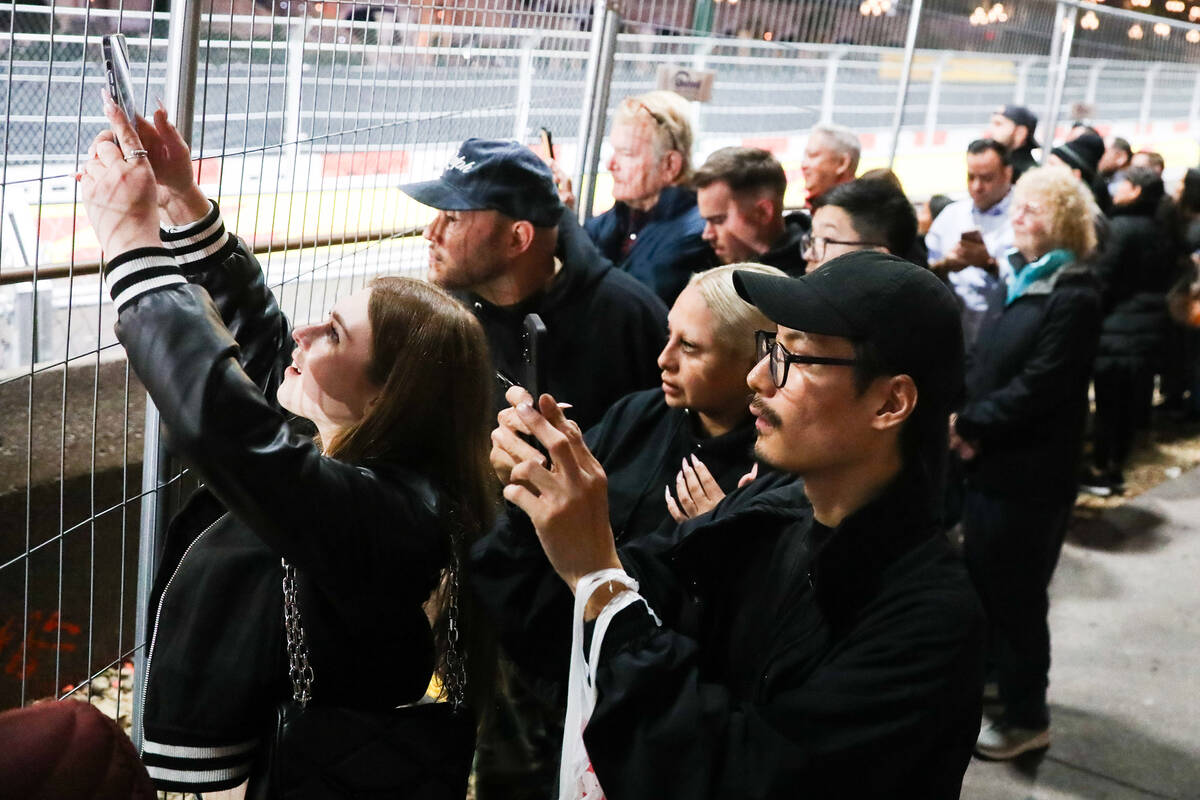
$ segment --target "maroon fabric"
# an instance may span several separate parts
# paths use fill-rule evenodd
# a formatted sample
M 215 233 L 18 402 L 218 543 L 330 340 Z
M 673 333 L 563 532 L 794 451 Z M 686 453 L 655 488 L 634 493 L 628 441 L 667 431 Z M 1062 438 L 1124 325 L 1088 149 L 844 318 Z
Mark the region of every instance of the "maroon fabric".
M 76 800 L 154 800 L 156 795 L 149 777 L 129 739 L 113 721 L 89 704 L 72 700 L 44 702 L 0 714 L 0 786 L 4 797 L 25 800 L 46 800 L 68 798 Z

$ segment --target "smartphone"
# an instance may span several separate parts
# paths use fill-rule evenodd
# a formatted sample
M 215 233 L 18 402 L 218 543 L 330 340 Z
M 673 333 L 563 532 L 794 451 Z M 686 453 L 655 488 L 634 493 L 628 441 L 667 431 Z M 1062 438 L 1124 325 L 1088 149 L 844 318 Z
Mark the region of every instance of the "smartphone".
M 522 340 L 523 384 L 532 397 L 536 409 L 538 400 L 546 388 L 543 357 L 547 336 L 546 326 L 538 314 L 530 313 L 525 316 Z
M 969 230 L 962 233 L 960 237 L 961 241 L 972 242 L 978 244 L 983 244 L 983 239 L 981 231 L 977 230 Z
M 135 119 L 136 109 L 128 51 L 125 36 L 119 33 L 102 36 L 102 47 L 107 79 L 107 87 L 111 98 L 122 110 L 129 121 L 133 123 Z
M 551 132 L 545 127 L 540 127 L 540 135 L 543 147 L 544 147 L 548 158 L 552 161 L 556 159 Z

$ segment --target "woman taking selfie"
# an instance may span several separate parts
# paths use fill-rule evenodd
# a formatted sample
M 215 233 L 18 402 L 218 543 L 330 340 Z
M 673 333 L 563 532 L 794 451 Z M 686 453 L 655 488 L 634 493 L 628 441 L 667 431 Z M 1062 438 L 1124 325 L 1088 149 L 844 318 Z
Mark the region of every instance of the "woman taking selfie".
M 386 276 L 336 303 L 325 322 L 291 330 L 246 246 L 224 231 L 217 208 L 196 188 L 187 147 L 161 110 L 135 130 L 106 97 L 105 111 L 113 130 L 96 137 L 79 180 L 82 198 L 107 260 L 104 276 L 118 311 L 116 331 L 132 366 L 161 413 L 171 448 L 205 483 L 171 522 L 153 591 L 144 696 L 144 759 L 160 790 L 210 793 L 239 788 L 250 778 L 250 796 L 272 796 L 265 745 L 274 738 L 275 708 L 290 699 L 308 700 L 304 712 L 381 712 L 421 700 L 435 674 L 451 707 L 480 708 L 492 671 L 473 620 L 463 570 L 465 549 L 491 521 L 496 496 L 488 456 L 491 375 L 484 335 L 471 314 L 441 291 L 420 281 Z M 393 767 L 417 792 L 424 780 L 453 788 L 447 796 L 463 797 L 475 730 L 470 713 L 453 750 Z M 316 442 L 293 429 L 284 412 L 311 420 L 318 432 Z M 332 789 L 305 796 L 340 797 L 343 792 Z

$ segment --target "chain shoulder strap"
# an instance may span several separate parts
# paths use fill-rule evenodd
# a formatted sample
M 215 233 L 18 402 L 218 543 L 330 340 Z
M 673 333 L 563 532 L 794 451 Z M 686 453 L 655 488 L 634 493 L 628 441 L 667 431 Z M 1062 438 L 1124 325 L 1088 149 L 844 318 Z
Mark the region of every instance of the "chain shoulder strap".
M 287 563 L 286 559 L 281 559 L 283 570 L 282 586 L 283 590 L 284 622 L 287 644 L 287 653 L 290 679 L 292 684 L 293 698 L 303 709 L 312 698 L 312 687 L 315 682 L 313 671 L 309 663 L 309 655 L 298 604 L 295 574 L 295 568 Z

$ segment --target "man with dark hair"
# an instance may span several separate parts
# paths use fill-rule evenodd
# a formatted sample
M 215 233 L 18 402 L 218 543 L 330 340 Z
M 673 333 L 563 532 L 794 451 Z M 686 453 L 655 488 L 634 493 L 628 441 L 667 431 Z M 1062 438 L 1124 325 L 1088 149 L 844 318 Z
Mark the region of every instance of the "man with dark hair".
M 1013 183 L 1028 169 L 1038 165 L 1031 151 L 1039 146 L 1034 136 L 1039 119 L 1027 107 L 1009 104 L 993 113 L 985 132 L 984 137 L 998 142 L 1008 149 L 1013 172 Z
M 961 330 L 954 296 L 931 272 L 891 255 L 868 251 L 845 255 L 799 279 L 740 272 L 735 277 L 739 294 L 777 324 L 758 336 L 761 359 L 748 376 L 758 435 L 755 454 L 783 472 L 736 490 L 711 512 L 616 549 L 608 519 L 604 472 L 549 396 L 534 405 L 519 387 L 509 391 L 517 412 L 504 419 L 529 431 L 549 449 L 551 469 L 522 452 L 502 452 L 516 463 L 504 497 L 524 510 L 473 548 L 481 595 L 496 615 L 508 647 L 533 662 L 588 653 L 570 640 L 571 591 L 580 590 L 574 624 L 596 621 L 591 663 L 598 700 L 582 734 L 590 769 L 606 797 L 784 798 L 800 788 L 813 797 L 888 797 L 957 798 L 978 727 L 983 645 L 983 615 L 962 565 L 938 527 L 936 509 L 948 414 L 963 382 Z
M 692 185 L 696 189 L 699 213 L 706 222 L 703 237 L 723 264 L 755 262 L 774 266 L 792 275 L 803 275 L 805 264 L 802 254 L 801 239 L 808 229 L 809 221 L 806 215 L 796 213 L 784 218 L 783 202 L 787 181 L 783 168 L 770 152 L 758 148 L 727 147 L 715 151 L 693 176 Z
M 598 420 L 612 402 L 630 392 L 659 385 L 657 354 L 665 343 L 666 309 L 647 287 L 613 267 L 597 250 L 559 201 L 550 169 L 529 149 L 512 141 L 467 139 L 438 179 L 399 187 L 409 196 L 440 211 L 423 234 L 429 242 L 428 279 L 457 294 L 483 323 L 497 370 L 510 381 L 521 376 L 523 319 L 527 313 L 538 312 L 549 330 L 549 346 L 542 356 L 549 390 L 573 406 L 570 416 L 585 429 Z M 591 325 L 601 326 L 606 335 L 597 338 Z M 498 396 L 508 387 L 500 380 Z
M 1126 139 L 1119 137 L 1112 137 L 1108 143 L 1098 165 L 1098 174 L 1107 181 L 1112 181 L 1116 173 L 1131 165 L 1133 154 L 1130 143 Z
M 859 250 L 871 249 L 904 257 L 912 251 L 917 235 L 916 212 L 903 192 L 887 181 L 878 179 L 860 179 L 833 187 L 815 200 L 811 233 L 806 237 L 804 255 L 810 271 L 841 255 Z
M 1155 171 L 1161 179 L 1165 166 L 1165 161 L 1162 155 L 1158 152 L 1147 150 L 1141 150 L 1134 154 L 1131 159 L 1131 166 L 1146 167 Z
M 968 145 L 966 157 L 968 198 L 950 204 L 933 223 L 925 239 L 929 252 L 930 268 L 949 282 L 961 301 L 964 334 L 967 347 L 971 346 L 984 322 L 1002 312 L 1006 294 L 1005 281 L 999 270 L 1004 254 L 1013 244 L 1013 234 L 1009 211 L 1011 202 L 1012 170 L 1006 148 L 994 140 L 979 138 Z
M 570 416 L 582 429 L 594 425 L 614 401 L 631 392 L 660 385 L 657 357 L 666 341 L 667 310 L 653 291 L 603 257 L 559 199 L 551 171 L 529 148 L 512 141 L 468 139 L 436 180 L 402 186 L 403 192 L 439 212 L 424 232 L 429 244 L 428 280 L 451 291 L 471 309 L 484 327 L 497 373 L 497 410 L 505 406 L 503 391 L 522 377 L 524 316 L 531 312 L 540 314 L 549 334 L 541 359 L 549 392 L 572 405 Z M 501 663 L 502 694 L 481 733 L 477 767 L 479 797 L 551 796 L 554 782 L 553 765 L 546 767 L 536 754 L 557 745 L 553 726 L 562 715 L 531 692 L 508 663 Z

